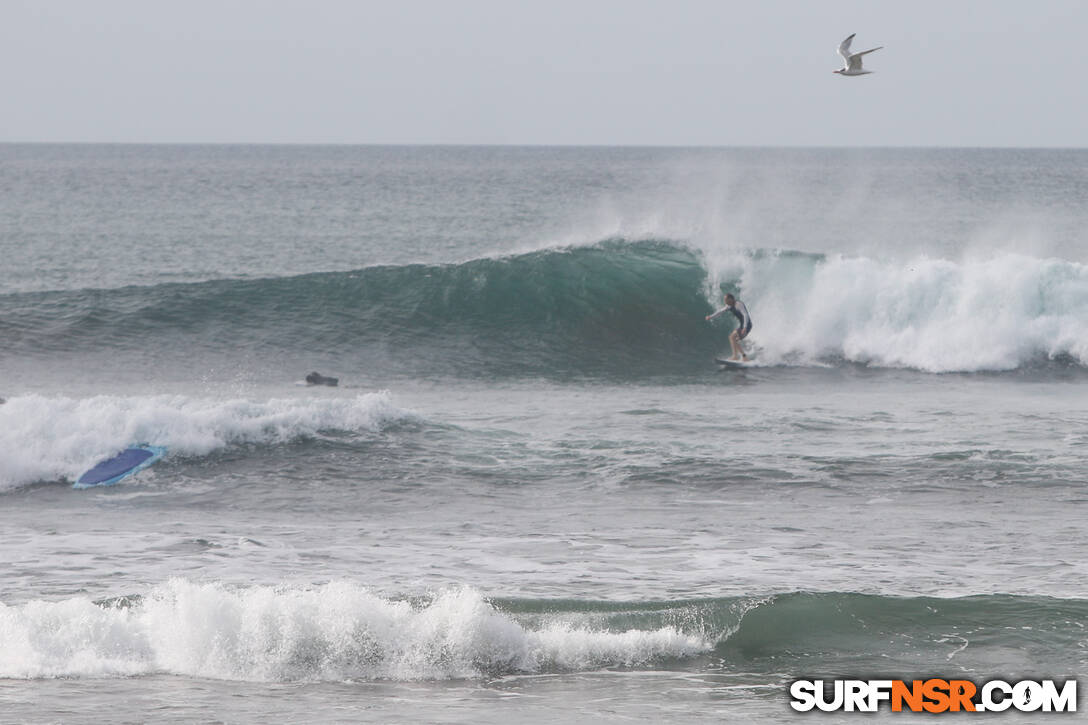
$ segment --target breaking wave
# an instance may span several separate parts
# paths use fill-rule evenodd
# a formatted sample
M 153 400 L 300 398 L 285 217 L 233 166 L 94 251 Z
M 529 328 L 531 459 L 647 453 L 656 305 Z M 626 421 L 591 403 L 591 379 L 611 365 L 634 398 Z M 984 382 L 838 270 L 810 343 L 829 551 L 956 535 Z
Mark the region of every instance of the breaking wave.
M 1079 623 L 1088 618 L 1088 601 L 984 594 L 954 599 L 801 592 L 769 596 L 644 603 L 488 599 L 470 587 L 446 590 L 424 597 L 388 599 L 352 582 L 338 581 L 315 587 L 236 587 L 174 579 L 145 593 L 96 603 L 85 597 L 0 606 L 0 678 L 134 676 L 158 673 L 246 681 L 438 680 L 503 676 L 508 674 L 594 671 L 606 668 L 656 668 L 697 657 L 714 657 L 727 667 L 781 670 L 793 666 L 843 672 L 862 665 L 900 668 L 899 675 L 953 665 L 959 671 L 991 675 L 992 652 L 1018 651 L 1019 667 L 1076 672 L 1083 662 L 1085 647 Z
M 0 333 L 8 343 L 5 354 L 49 356 L 156 348 L 165 358 L 242 349 L 254 355 L 303 354 L 312 351 L 382 375 L 514 376 L 603 374 L 641 377 L 705 371 L 710 357 L 728 348 L 729 321 L 712 325 L 703 321 L 725 290 L 742 296 L 756 321 L 753 337 L 764 363 L 798 365 L 847 363 L 938 372 L 1002 371 L 1045 364 L 1088 364 L 1088 265 L 1009 254 L 957 261 L 920 257 L 907 262 L 773 250 L 747 250 L 710 263 L 700 251 L 675 241 L 610 239 L 589 245 L 478 259 L 457 264 L 381 266 L 352 271 L 255 280 L 230 280 L 102 290 L 24 293 L 0 297 Z
M 339 398 L 293 398 L 262 400 L 204 398 L 178 395 L 126 396 L 101 395 L 82 399 L 34 395 L 16 396 L 0 407 L 0 491 L 38 481 L 73 480 L 97 462 L 134 443 L 142 442 L 169 447 L 170 455 L 202 456 L 231 445 L 284 443 L 332 431 L 373 434 L 394 423 L 415 420 L 414 414 L 397 408 L 386 391 Z

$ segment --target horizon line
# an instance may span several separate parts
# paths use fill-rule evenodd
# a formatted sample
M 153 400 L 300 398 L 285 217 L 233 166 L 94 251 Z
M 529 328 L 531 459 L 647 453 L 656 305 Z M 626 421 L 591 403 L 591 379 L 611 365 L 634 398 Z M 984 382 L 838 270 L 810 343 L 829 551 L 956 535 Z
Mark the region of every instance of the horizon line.
M 0 145 L 7 146 L 233 146 L 327 147 L 450 148 L 626 149 L 646 149 L 709 150 L 713 149 L 732 150 L 750 149 L 837 150 L 864 149 L 907 150 L 1056 150 L 1077 151 L 1088 150 L 1088 146 L 1043 145 L 1038 146 L 1016 145 L 989 145 L 915 144 L 893 145 L 868 144 L 862 145 L 830 144 L 663 144 L 647 143 L 625 144 L 575 143 L 479 143 L 457 142 L 354 142 L 332 141 L 112 141 L 0 140 Z

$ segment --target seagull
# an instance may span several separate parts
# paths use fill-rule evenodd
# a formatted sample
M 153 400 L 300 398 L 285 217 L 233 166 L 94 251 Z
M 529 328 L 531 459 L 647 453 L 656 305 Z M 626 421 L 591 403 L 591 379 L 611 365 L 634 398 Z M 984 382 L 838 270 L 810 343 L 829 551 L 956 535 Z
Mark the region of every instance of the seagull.
M 845 76 L 855 76 L 872 73 L 873 72 L 862 69 L 862 56 L 875 51 L 881 49 L 883 46 L 852 54 L 850 52 L 850 46 L 852 41 L 856 33 L 847 37 L 839 46 L 838 52 L 843 59 L 845 63 L 844 67 L 832 72 Z

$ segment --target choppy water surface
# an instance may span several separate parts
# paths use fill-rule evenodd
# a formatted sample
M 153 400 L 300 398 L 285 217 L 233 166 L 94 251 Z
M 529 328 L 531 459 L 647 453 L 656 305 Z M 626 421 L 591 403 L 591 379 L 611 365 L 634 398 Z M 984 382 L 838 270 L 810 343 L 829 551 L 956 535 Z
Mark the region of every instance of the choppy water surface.
M 1088 421 L 1082 388 L 1088 378 L 1088 272 L 1083 253 L 1088 156 L 1081 152 L 52 146 L 0 146 L 0 397 L 0 561 L 6 562 L 0 606 L 0 702 L 15 721 L 125 720 L 266 722 L 272 714 L 297 722 L 405 721 L 546 722 L 653 717 L 665 721 L 791 721 L 785 684 L 802 676 L 1072 677 L 1085 672 L 1085 521 Z M 69 484 L 101 458 L 137 441 L 168 447 L 164 460 L 113 487 L 74 491 Z M 731 325 L 704 322 L 726 290 L 744 299 L 754 318 L 755 368 L 718 371 Z M 312 369 L 341 378 L 337 388 L 301 385 Z M 844 194 L 828 187 L 846 171 L 858 181 Z

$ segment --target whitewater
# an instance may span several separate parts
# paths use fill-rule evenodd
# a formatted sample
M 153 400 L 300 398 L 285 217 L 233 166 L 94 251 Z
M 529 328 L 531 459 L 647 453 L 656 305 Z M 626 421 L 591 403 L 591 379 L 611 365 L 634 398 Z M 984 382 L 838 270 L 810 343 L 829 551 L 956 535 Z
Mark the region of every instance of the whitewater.
M 696 149 L 7 145 L 0 151 L 0 562 L 0 708 L 11 721 L 553 722 L 653 719 L 665 722 L 791 722 L 787 685 L 800 677 L 1072 678 L 1087 672 L 1083 625 L 1088 619 L 1085 495 L 1088 465 L 1088 261 L 1085 250 L 1088 155 L 1078 150 Z M 77 491 L 70 484 L 99 460 L 137 442 L 166 447 L 163 460 L 114 486 Z M 720 371 L 713 359 L 729 349 L 730 320 L 704 321 L 730 292 L 752 312 L 755 367 Z M 305 385 L 311 371 L 340 378 L 338 387 Z

